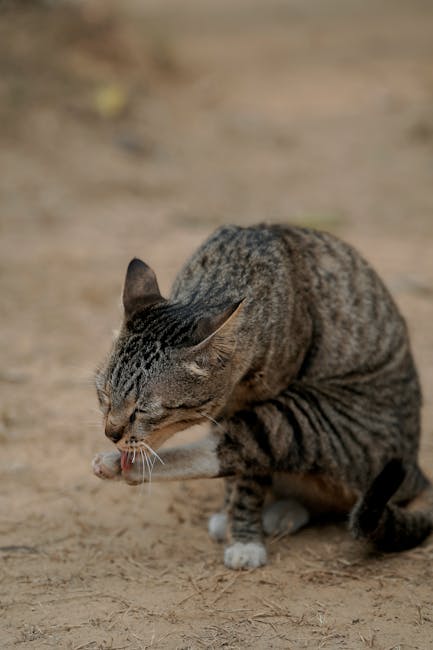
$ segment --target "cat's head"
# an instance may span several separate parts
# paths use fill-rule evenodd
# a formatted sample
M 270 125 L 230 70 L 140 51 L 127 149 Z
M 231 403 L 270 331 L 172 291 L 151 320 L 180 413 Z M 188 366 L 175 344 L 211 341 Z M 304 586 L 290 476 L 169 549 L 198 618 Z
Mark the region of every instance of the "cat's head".
M 170 302 L 161 296 L 155 275 L 149 267 L 138 259 L 133 259 L 128 267 L 123 292 L 124 321 L 106 361 L 96 374 L 96 388 L 104 420 L 106 434 L 123 452 L 148 445 L 155 450 L 176 432 L 215 417 L 222 410 L 233 387 L 233 371 L 236 364 L 236 348 L 239 323 L 242 317 L 243 302 L 208 306 L 192 302 L 188 305 Z

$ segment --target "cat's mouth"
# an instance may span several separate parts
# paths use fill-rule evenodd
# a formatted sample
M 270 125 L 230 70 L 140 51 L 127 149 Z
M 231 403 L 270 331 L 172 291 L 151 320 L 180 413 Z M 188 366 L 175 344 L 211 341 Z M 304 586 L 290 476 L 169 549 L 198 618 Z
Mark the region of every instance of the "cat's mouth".
M 129 470 L 135 461 L 134 454 L 128 451 L 122 451 L 121 453 L 121 457 L 120 462 L 122 471 L 124 472 Z
M 123 472 L 128 471 L 136 462 L 146 466 L 151 469 L 152 469 L 155 462 L 158 460 L 162 462 L 156 451 L 147 445 L 135 445 L 137 446 L 121 450 L 120 464 Z
M 159 455 L 155 452 L 170 438 L 176 433 L 187 428 L 204 421 L 204 417 L 185 420 L 182 420 L 159 429 L 150 433 L 143 438 L 137 439 L 132 439 L 128 436 L 120 440 L 116 445 L 121 454 L 121 459 L 122 469 L 129 469 L 137 457 L 139 460 L 143 454 L 143 462 L 146 458 L 152 460 Z
M 127 471 L 136 462 L 153 466 L 154 461 L 161 460 L 156 450 L 160 447 L 177 432 L 192 425 L 190 421 L 178 421 L 175 425 L 171 425 L 152 432 L 143 439 L 132 439 L 128 437 L 120 440 L 116 445 L 121 454 L 121 467 L 122 471 Z

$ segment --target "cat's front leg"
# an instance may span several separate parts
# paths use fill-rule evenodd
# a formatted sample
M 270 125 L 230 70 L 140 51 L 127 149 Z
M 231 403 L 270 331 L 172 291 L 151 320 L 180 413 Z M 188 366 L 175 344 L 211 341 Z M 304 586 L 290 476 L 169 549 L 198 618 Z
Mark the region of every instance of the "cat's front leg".
M 178 447 L 160 449 L 153 455 L 136 452 L 134 456 L 131 452 L 122 464 L 122 454 L 117 450 L 110 452 L 98 454 L 94 459 L 92 465 L 94 474 L 100 478 L 106 479 L 121 478 L 130 485 L 137 485 L 144 482 L 177 480 L 201 478 L 214 478 L 226 476 L 230 473 L 222 468 L 217 452 L 218 446 L 218 439 L 211 435 L 198 442 Z
M 224 559 L 226 567 L 234 569 L 241 569 L 256 568 L 267 563 L 267 552 L 263 541 L 262 510 L 267 490 L 270 485 L 270 479 L 266 475 L 258 477 L 241 477 L 237 479 L 234 488 L 231 504 L 231 543 L 225 548 Z

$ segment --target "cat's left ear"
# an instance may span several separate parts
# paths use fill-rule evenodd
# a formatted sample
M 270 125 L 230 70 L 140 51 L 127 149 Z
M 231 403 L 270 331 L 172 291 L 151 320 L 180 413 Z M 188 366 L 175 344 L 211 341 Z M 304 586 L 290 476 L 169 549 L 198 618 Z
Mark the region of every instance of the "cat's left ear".
M 129 263 L 125 279 L 122 299 L 126 317 L 129 318 L 137 311 L 151 304 L 164 300 L 160 292 L 155 274 L 150 267 L 138 258 L 135 258 Z
M 215 315 L 203 318 L 199 321 L 196 332 L 196 336 L 199 342 L 189 349 L 190 355 L 201 355 L 209 357 L 215 360 L 223 361 L 229 359 L 232 355 L 236 347 L 238 327 L 241 319 L 244 307 L 245 299 L 243 299 L 231 304 L 219 313 Z

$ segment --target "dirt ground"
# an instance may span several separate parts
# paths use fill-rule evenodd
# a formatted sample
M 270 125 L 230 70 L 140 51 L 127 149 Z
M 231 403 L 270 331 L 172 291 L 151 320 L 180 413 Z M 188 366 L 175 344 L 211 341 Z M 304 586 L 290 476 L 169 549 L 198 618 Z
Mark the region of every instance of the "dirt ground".
M 111 333 L 120 320 L 119 294 L 127 261 L 138 254 L 156 269 L 165 292 L 186 256 L 221 222 L 248 224 L 263 220 L 301 223 L 329 229 L 356 245 L 382 274 L 408 320 L 425 394 L 421 464 L 433 478 L 433 5 L 428 1 L 258 0 L 164 0 L 130 0 L 118 3 L 94 2 L 46 11 L 24 1 L 0 3 L 0 149 L 1 234 L 0 273 L 1 316 L 0 499 L 0 648 L 69 649 L 225 648 L 426 650 L 433 647 L 433 540 L 403 555 L 373 555 L 349 537 L 343 524 L 309 528 L 292 537 L 269 541 L 270 565 L 254 572 L 231 572 L 222 565 L 222 548 L 207 538 L 207 518 L 218 506 L 223 487 L 218 480 L 135 487 L 99 482 L 89 471 L 94 452 L 109 448 L 96 409 L 92 371 L 108 349 Z

